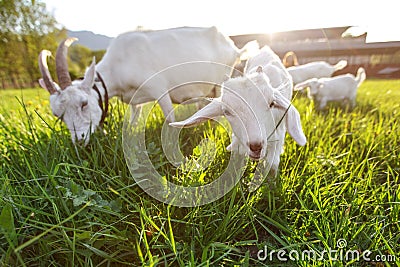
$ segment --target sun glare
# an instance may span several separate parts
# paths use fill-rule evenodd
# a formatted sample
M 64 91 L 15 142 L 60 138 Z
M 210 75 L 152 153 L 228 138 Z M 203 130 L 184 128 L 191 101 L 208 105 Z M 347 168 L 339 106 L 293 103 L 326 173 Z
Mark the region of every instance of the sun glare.
M 134 1 L 114 0 L 112 5 L 100 4 L 92 0 L 84 1 L 72 0 L 68 1 L 44 0 L 47 5 L 48 10 L 54 14 L 59 23 L 72 30 L 87 30 L 113 37 L 125 31 L 135 30 L 139 26 L 148 29 L 161 29 L 185 26 L 198 26 L 202 27 L 217 26 L 224 33 L 228 35 L 255 33 L 268 33 L 293 30 L 346 26 L 368 26 L 368 39 L 400 39 L 400 34 L 394 35 L 393 29 L 395 24 L 391 19 L 396 17 L 392 1 L 382 0 L 378 3 L 363 3 L 361 10 L 359 1 L 338 0 L 328 7 L 325 2 L 315 0 L 293 1 L 270 1 L 250 0 L 240 3 L 228 1 L 222 1 L 204 0 L 200 2 L 188 2 L 178 0 L 162 1 L 151 0 L 138 2 Z M 95 4 L 97 12 L 88 12 Z

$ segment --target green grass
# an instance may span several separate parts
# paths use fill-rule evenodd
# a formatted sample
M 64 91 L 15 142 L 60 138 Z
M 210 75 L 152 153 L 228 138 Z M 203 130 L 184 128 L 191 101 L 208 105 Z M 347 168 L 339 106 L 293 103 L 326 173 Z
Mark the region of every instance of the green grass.
M 41 89 L 0 91 L 0 265 L 25 266 L 284 266 L 400 266 L 400 155 L 400 80 L 368 80 L 360 87 L 355 110 L 347 112 L 333 105 L 323 112 L 314 111 L 312 102 L 305 98 L 296 99 L 294 103 L 301 115 L 303 127 L 308 141 L 305 147 L 298 147 L 288 135 L 281 159 L 279 178 L 275 181 L 266 182 L 257 192 L 249 193 L 243 181 L 221 199 L 201 207 L 183 208 L 166 205 L 148 196 L 135 182 L 127 168 L 122 146 L 122 128 L 125 106 L 112 100 L 112 108 L 103 131 L 96 132 L 87 147 L 75 147 L 62 123 L 53 117 L 49 108 L 47 92 Z M 216 123 L 208 123 L 182 132 L 181 138 L 183 154 L 196 160 L 201 154 L 200 142 L 205 136 L 216 143 L 216 158 L 207 170 L 183 175 L 167 162 L 160 148 L 161 113 L 158 108 L 147 125 L 146 140 L 150 157 L 159 172 L 177 184 L 198 185 L 210 182 L 223 172 L 230 155 L 225 148 L 229 143 L 229 133 Z M 322 261 L 312 257 L 283 263 L 278 260 L 277 251 L 295 252 L 312 251 L 319 256 L 330 249 L 335 250 L 342 239 L 347 241 L 346 247 L 332 257 L 340 257 L 336 261 L 324 253 Z M 342 255 L 348 250 L 361 252 L 372 251 L 371 260 L 377 255 L 397 257 L 397 261 L 385 262 L 346 261 Z M 256 257 L 259 250 L 267 248 L 269 253 L 275 249 L 272 259 L 260 260 Z M 250 164 L 242 180 L 247 180 L 255 166 Z

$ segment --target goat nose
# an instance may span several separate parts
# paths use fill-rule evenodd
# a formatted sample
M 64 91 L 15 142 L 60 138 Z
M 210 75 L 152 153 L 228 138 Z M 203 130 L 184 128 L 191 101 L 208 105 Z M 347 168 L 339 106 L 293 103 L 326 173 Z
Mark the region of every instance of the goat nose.
M 249 147 L 252 152 L 259 152 L 261 151 L 263 146 L 262 142 L 251 142 L 253 143 L 249 143 Z

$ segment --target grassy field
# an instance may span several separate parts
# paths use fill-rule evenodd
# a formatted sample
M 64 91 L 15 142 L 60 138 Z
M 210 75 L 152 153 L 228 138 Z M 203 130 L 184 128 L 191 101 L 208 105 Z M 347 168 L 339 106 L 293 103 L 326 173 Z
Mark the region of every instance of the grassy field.
M 244 182 L 240 182 L 224 197 L 212 203 L 192 208 L 181 208 L 164 204 L 148 196 L 135 182 L 126 165 L 122 145 L 122 128 L 125 106 L 117 101 L 112 101 L 111 115 L 107 118 L 103 131 L 97 131 L 87 147 L 74 147 L 62 122 L 53 117 L 49 108 L 48 93 L 42 89 L 0 91 L 0 266 L 261 266 L 400 266 L 400 80 L 366 80 L 359 90 L 356 108 L 349 112 L 332 105 L 322 113 L 314 111 L 312 102 L 305 98 L 296 99 L 294 103 L 301 115 L 303 127 L 308 141 L 305 147 L 299 147 L 288 135 L 281 160 L 279 177 L 274 181 L 266 182 L 258 191 L 249 193 Z M 211 181 L 222 171 L 230 155 L 225 148 L 229 143 L 229 134 L 219 125 L 208 123 L 182 132 L 183 150 L 186 156 L 197 158 L 202 154 L 198 144 L 204 136 L 213 139 L 217 145 L 215 160 L 208 169 L 194 175 L 172 176 L 176 171 L 166 160 L 159 145 L 162 120 L 161 112 L 157 109 L 148 124 L 147 142 L 148 152 L 158 171 L 178 184 L 203 184 Z M 254 166 L 250 162 L 242 180 L 248 180 Z

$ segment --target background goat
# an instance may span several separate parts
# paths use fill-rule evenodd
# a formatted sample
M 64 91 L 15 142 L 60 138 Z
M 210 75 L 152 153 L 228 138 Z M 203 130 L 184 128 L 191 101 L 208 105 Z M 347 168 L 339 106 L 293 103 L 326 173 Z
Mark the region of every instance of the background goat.
M 356 99 L 357 89 L 366 78 L 366 74 L 364 69 L 360 67 L 357 72 L 356 78 L 353 74 L 346 74 L 337 76 L 330 78 L 322 78 L 318 79 L 314 78 L 303 82 L 296 85 L 294 89 L 295 91 L 303 89 L 309 87 L 308 96 L 318 103 L 318 105 L 316 105 L 317 109 L 323 109 L 326 105 L 328 101 L 335 101 L 348 100 L 350 103 L 353 109 L 356 103 Z
M 43 78 L 39 80 L 40 85 L 49 91 L 51 108 L 54 114 L 65 122 L 71 134 L 73 140 L 83 140 L 87 143 L 91 134 L 98 127 L 105 116 L 107 110 L 103 104 L 108 102 L 108 97 L 118 96 L 125 102 L 130 103 L 133 108 L 138 104 L 157 100 L 167 120 L 173 122 L 174 118 L 172 103 L 180 103 L 189 99 L 208 95 L 216 83 L 220 84 L 226 75 L 230 75 L 233 66 L 239 59 L 241 54 L 247 50 L 246 46 L 240 50 L 235 46 L 231 40 L 220 33 L 215 27 L 207 28 L 197 28 L 185 27 L 157 31 L 139 32 L 131 32 L 125 33 L 115 38 L 102 59 L 96 66 L 94 61 L 87 71 L 83 80 L 71 82 L 68 70 L 67 59 L 67 49 L 76 38 L 70 38 L 61 43 L 56 53 L 56 67 L 59 85 L 53 81 L 48 70 L 46 59 L 51 53 L 44 49 L 39 56 L 39 65 Z M 173 90 L 169 89 L 194 81 L 206 81 L 203 83 L 181 86 Z M 146 81 L 145 85 L 139 93 L 137 89 Z M 170 66 L 179 66 L 174 69 Z
M 334 72 L 342 69 L 347 66 L 347 60 L 340 60 L 337 64 L 333 65 L 323 61 L 319 61 L 307 63 L 307 64 L 289 67 L 287 69 L 292 78 L 295 85 L 306 80 L 313 78 L 331 77 Z

